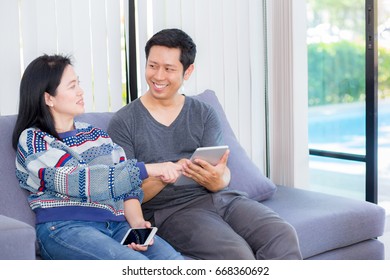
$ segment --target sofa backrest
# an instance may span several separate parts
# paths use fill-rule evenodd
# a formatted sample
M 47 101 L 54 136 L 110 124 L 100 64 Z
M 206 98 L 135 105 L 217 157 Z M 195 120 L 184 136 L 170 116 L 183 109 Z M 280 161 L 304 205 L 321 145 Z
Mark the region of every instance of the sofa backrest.
M 107 128 L 110 120 L 114 113 L 112 112 L 105 112 L 101 113 L 97 112 L 93 112 L 91 113 L 86 113 L 76 118 L 76 120 L 88 123 L 100 128 L 105 131 L 107 131 Z
M 12 115 L 10 116 L 0 116 L 0 131 L 2 132 L 2 136 L 0 136 L 0 169 L 1 173 L 0 178 L 0 214 L 3 215 L 20 220 L 34 226 L 35 222 L 35 217 L 28 204 L 27 199 L 28 193 L 19 187 L 15 174 L 15 159 L 16 153 L 12 146 L 12 134 L 17 115 Z
M 262 173 L 254 164 L 238 141 L 227 119 L 222 107 L 213 91 L 207 90 L 193 97 L 209 104 L 215 109 L 221 121 L 225 142 L 229 146 L 230 152 L 228 163 L 231 173 L 230 188 L 244 192 L 251 198 L 260 201 L 268 199 L 275 193 L 276 189 L 275 184 L 262 174 Z M 11 116 L 0 116 L 0 131 L 4 134 L 0 139 L 0 168 L 1 172 L 0 181 L 0 215 L 4 215 L 26 222 L 31 225 L 35 225 L 35 217 L 27 202 L 27 191 L 22 190 L 19 186 L 15 174 L 15 152 L 12 146 L 11 141 L 12 133 L 16 119 L 16 115 Z M 77 118 L 77 120 L 89 123 L 106 131 L 110 120 L 114 113 L 110 112 L 103 112 L 101 113 L 86 113 Z

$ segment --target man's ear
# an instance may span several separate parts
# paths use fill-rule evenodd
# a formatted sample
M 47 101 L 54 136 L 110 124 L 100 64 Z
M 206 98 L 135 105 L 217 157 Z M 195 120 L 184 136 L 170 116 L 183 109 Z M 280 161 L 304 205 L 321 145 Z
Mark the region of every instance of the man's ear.
M 52 97 L 49 93 L 45 92 L 44 94 L 45 102 L 47 106 L 52 107 L 54 106 L 52 99 Z
M 192 73 L 194 69 L 194 64 L 191 64 L 187 69 L 184 74 L 184 80 L 188 80 Z

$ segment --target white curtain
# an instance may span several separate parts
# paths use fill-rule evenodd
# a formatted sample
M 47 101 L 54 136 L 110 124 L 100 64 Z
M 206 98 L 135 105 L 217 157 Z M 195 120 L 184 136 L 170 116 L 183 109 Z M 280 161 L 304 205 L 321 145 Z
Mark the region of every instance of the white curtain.
M 306 4 L 304 0 L 267 0 L 268 29 L 267 34 L 269 92 L 270 110 L 270 178 L 277 184 L 291 186 L 308 187 L 308 132 L 307 115 L 308 109 L 307 96 L 307 59 L 306 36 Z
M 18 94 L 20 79 L 25 67 L 35 58 L 45 53 L 50 54 L 59 53 L 72 56 L 75 67 L 81 81 L 81 85 L 85 92 L 86 111 L 115 111 L 123 105 L 122 92 L 122 82 L 124 75 L 122 64 L 122 34 L 121 23 L 124 14 L 121 8 L 122 0 L 8 0 L 0 2 L 0 33 L 2 37 L 2 44 L 0 44 L 0 82 L 1 86 L 0 95 L 0 115 L 17 114 L 18 106 Z
M 251 158 L 263 172 L 269 163 L 271 179 L 276 183 L 291 186 L 305 186 L 307 182 L 308 157 L 307 152 L 307 74 L 305 22 L 306 12 L 305 0 L 135 0 L 137 25 L 137 45 L 139 95 L 146 91 L 146 84 L 144 80 L 144 68 L 145 62 L 144 45 L 153 34 L 161 29 L 174 27 L 183 29 L 194 39 L 198 48 L 195 72 L 183 89 L 184 93 L 190 95 L 199 93 L 206 89 L 214 89 L 226 113 L 229 121 L 238 139 Z M 24 69 L 31 60 L 44 53 L 58 53 L 69 54 L 74 57 L 74 63 L 85 92 L 86 111 L 115 111 L 123 106 L 122 89 L 124 78 L 123 27 L 128 27 L 128 0 L 7 0 L 0 2 L 0 32 L 2 39 L 0 46 L 0 115 L 17 114 L 19 82 Z M 266 162 L 266 124 L 265 109 L 266 93 L 269 100 L 269 162 Z M 264 33 L 266 23 L 268 32 Z

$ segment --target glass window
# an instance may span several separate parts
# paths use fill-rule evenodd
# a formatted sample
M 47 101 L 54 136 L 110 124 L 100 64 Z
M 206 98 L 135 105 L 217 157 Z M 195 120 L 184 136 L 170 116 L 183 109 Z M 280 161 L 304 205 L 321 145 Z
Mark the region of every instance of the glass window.
M 365 163 L 356 161 L 342 160 L 333 158 L 314 156 L 310 156 L 309 166 L 310 170 L 309 179 L 311 188 L 321 192 L 353 198 L 361 200 L 365 200 Z
M 309 148 L 318 150 L 359 155 L 365 155 L 366 136 L 365 127 L 365 0 L 354 1 L 346 0 L 307 0 L 307 16 L 308 28 L 307 33 L 308 55 L 308 79 L 309 113 L 308 117 L 309 127 Z M 365 199 L 365 163 L 317 156 L 310 156 L 309 171 L 310 189 L 336 194 Z
M 307 20 L 308 24 L 307 37 L 308 51 L 309 103 L 309 148 L 313 149 L 361 155 L 365 155 L 365 143 L 366 139 L 365 124 L 365 1 L 361 0 L 356 1 L 344 0 L 340 1 L 328 0 L 307 0 Z M 378 0 L 378 117 L 378 202 L 383 205 L 390 202 L 390 0 Z M 310 188 L 321 191 L 355 197 L 364 198 L 365 170 L 365 163 L 311 156 L 310 161 Z

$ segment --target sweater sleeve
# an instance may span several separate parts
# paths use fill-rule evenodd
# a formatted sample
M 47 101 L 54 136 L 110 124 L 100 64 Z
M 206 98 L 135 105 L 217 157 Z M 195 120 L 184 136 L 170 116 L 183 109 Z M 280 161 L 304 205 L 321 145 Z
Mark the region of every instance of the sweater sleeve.
M 96 145 L 96 140 L 93 147 L 87 150 L 84 144 L 84 147 L 71 148 L 50 136 L 38 130 L 28 129 L 21 134 L 18 147 L 17 156 L 17 175 L 23 187 L 34 193 L 49 192 L 87 202 L 100 202 L 110 200 L 121 200 L 131 198 L 136 198 L 142 201 L 143 193 L 141 188 L 140 169 L 137 165 L 137 160 L 125 160 L 124 154 L 119 146 L 110 144 L 110 141 L 106 141 L 101 145 Z M 90 157 L 94 160 L 85 160 L 77 150 L 81 150 Z

